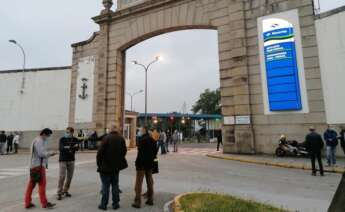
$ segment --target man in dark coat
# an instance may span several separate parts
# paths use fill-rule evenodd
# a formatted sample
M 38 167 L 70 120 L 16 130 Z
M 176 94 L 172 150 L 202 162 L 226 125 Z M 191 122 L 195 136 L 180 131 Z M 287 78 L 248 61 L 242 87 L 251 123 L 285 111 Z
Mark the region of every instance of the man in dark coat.
M 154 139 L 150 136 L 146 127 L 142 127 L 140 130 L 140 138 L 138 144 L 138 148 L 137 157 L 135 162 L 137 173 L 136 175 L 135 192 L 136 193 L 134 203 L 131 205 L 135 208 L 140 208 L 141 204 L 142 186 L 144 177 L 146 178 L 147 188 L 147 198 L 146 205 L 153 205 L 153 193 L 154 195 L 153 182 L 152 171 L 154 167 L 154 161 L 157 156 L 158 150 Z
M 75 152 L 79 150 L 79 140 L 75 137 L 74 136 L 74 130 L 71 126 L 66 129 L 65 135 L 60 139 L 59 146 L 59 179 L 57 193 L 57 200 L 61 200 L 63 196 L 67 197 L 71 197 L 69 190 L 73 176 L 75 167 Z
M 222 130 L 221 129 L 217 129 L 216 131 L 215 129 L 215 136 L 217 139 L 217 151 L 221 150 L 220 149 L 220 145 L 224 146 L 223 145 L 222 138 Z
M 7 154 L 12 153 L 13 149 L 13 140 L 14 136 L 11 132 L 10 135 L 7 136 Z
M 305 143 L 307 150 L 309 153 L 311 158 L 312 168 L 312 175 L 315 176 L 317 171 L 315 165 L 315 159 L 317 158 L 319 166 L 321 176 L 325 175 L 324 174 L 324 173 L 321 156 L 321 151 L 324 145 L 321 135 L 317 133 L 314 127 L 310 127 L 310 132 L 306 137 L 306 143 Z
M 2 155 L 4 154 L 4 150 L 6 143 L 7 137 L 5 133 L 5 131 L 1 131 L 0 134 L 0 154 Z
M 121 134 L 117 131 L 115 127 L 112 127 L 109 134 L 104 137 L 99 148 L 97 155 L 97 162 L 98 170 L 97 170 L 100 174 L 102 185 L 102 197 L 101 202 L 98 208 L 102 210 L 107 210 L 107 207 L 109 200 L 110 185 L 112 188 L 112 195 L 113 205 L 112 205 L 115 210 L 120 208 L 119 201 L 120 203 L 119 186 L 119 172 L 124 169 L 128 167 L 126 159 L 127 149 L 125 140 Z

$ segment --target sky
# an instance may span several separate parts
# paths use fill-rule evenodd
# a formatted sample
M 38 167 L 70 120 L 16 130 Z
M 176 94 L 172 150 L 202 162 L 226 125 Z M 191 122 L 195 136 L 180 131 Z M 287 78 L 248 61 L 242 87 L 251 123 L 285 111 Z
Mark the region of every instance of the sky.
M 94 31 L 98 31 L 98 27 L 90 18 L 98 15 L 102 8 L 101 0 L 58 0 L 53 1 L 41 0 L 1 0 L 0 15 L 0 70 L 19 69 L 22 65 L 22 59 L 19 49 L 8 42 L 9 39 L 15 39 L 24 47 L 27 55 L 27 68 L 58 66 L 71 65 L 72 53 L 71 44 L 88 39 Z M 198 30 L 166 34 L 143 42 L 127 51 L 127 62 L 136 59 L 143 63 L 148 63 L 156 54 L 162 54 L 165 59 L 153 66 L 149 76 L 149 112 L 163 112 L 180 111 L 185 100 L 189 110 L 204 89 L 208 88 L 215 89 L 219 86 L 217 43 L 217 35 L 215 31 Z M 144 74 L 138 67 L 128 64 L 126 87 L 127 92 L 135 92 L 143 88 Z M 345 4 L 345 0 L 315 0 L 316 3 L 320 2 L 322 12 Z M 135 99 L 134 109 L 143 112 L 143 95 L 138 95 Z M 130 109 L 130 104 L 127 97 L 126 108 Z

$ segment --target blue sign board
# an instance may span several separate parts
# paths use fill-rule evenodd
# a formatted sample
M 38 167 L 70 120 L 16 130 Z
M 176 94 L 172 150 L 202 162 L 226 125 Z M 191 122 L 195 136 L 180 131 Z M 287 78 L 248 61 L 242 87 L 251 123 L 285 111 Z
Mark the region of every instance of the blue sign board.
M 270 111 L 295 111 L 302 110 L 301 94 L 300 87 L 298 68 L 294 35 L 294 31 L 293 27 L 285 27 L 287 28 L 274 29 L 263 33 L 264 41 L 264 50 L 266 69 L 267 84 L 269 105 Z

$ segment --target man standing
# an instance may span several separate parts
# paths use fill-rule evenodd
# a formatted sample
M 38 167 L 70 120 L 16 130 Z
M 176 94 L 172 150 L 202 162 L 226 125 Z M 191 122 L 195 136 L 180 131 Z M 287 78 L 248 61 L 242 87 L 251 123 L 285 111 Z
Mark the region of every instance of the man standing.
M 54 208 L 55 204 L 48 202 L 46 195 L 46 170 L 48 167 L 48 158 L 53 156 L 57 154 L 56 152 L 47 152 L 48 138 L 51 136 L 52 132 L 50 129 L 47 128 L 42 130 L 39 136 L 34 139 L 31 148 L 30 176 L 30 179 L 28 183 L 25 195 L 25 207 L 27 210 L 36 206 L 32 203 L 32 192 L 38 182 L 39 188 L 39 196 L 41 204 L 43 208 L 51 209 Z M 36 176 L 39 175 L 39 179 L 37 183 L 32 174 L 35 169 Z
M 153 185 L 153 181 L 152 172 L 154 164 L 154 161 L 157 156 L 158 150 L 154 140 L 150 135 L 146 127 L 142 127 L 140 130 L 142 136 L 140 138 L 138 148 L 137 157 L 135 162 L 136 168 L 135 196 L 135 200 L 131 207 L 137 208 L 141 208 L 142 185 L 144 177 L 146 178 L 147 188 L 147 198 L 146 205 L 154 205 L 153 198 L 154 192 Z
M 77 138 L 73 136 L 74 134 L 74 130 L 72 127 L 68 127 L 66 130 L 64 137 L 61 138 L 59 144 L 59 152 L 60 150 L 59 159 L 59 178 L 57 194 L 57 200 L 61 200 L 63 196 L 67 197 L 71 197 L 71 194 L 68 192 L 70 187 L 73 176 L 75 165 L 75 153 L 79 148 L 79 142 Z
M 14 153 L 17 154 L 18 152 L 19 145 L 20 139 L 19 133 L 17 133 L 19 132 L 15 133 L 15 135 L 13 139 L 14 149 Z
M 7 154 L 12 153 L 13 149 L 13 141 L 14 137 L 12 133 L 10 133 L 7 137 Z
M 0 136 L 0 154 L 3 155 L 4 155 L 5 148 L 7 137 L 5 133 L 5 131 L 1 131 Z
M 126 158 L 127 149 L 125 140 L 121 134 L 117 131 L 115 127 L 112 127 L 109 134 L 104 137 L 97 153 L 97 171 L 99 172 L 102 184 L 102 196 L 100 205 L 97 207 L 101 210 L 107 210 L 107 207 L 109 200 L 110 185 L 112 188 L 112 199 L 113 203 L 112 206 L 115 211 L 120 208 L 119 202 L 120 202 L 119 177 L 119 172 L 124 169 L 126 169 L 128 166 L 125 156 Z
M 317 158 L 319 166 L 321 176 L 324 176 L 324 174 L 321 156 L 321 151 L 324 145 L 321 135 L 317 133 L 314 127 L 310 127 L 310 132 L 306 137 L 306 145 L 305 143 L 308 152 L 309 152 L 311 158 L 312 168 L 312 175 L 316 177 L 316 173 L 315 160 Z
M 328 166 L 332 166 L 336 165 L 336 148 L 338 144 L 337 132 L 332 129 L 331 128 L 329 125 L 328 127 L 324 134 L 324 140 L 326 141 L 327 151 L 327 160 Z

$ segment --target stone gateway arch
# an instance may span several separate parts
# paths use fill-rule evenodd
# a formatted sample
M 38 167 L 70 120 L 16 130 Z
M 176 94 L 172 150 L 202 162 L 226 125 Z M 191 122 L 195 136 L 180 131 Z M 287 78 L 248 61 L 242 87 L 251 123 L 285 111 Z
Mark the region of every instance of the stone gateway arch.
M 140 42 L 150 38 L 164 33 L 188 29 L 215 29 L 218 34 L 222 114 L 224 118 L 223 130 L 224 152 L 235 153 L 252 153 L 261 152 L 272 153 L 276 137 L 282 132 L 290 133 L 300 139 L 309 124 L 320 125 L 325 125 L 324 111 L 310 111 L 308 106 L 311 100 L 304 99 L 306 105 L 302 111 L 266 111 L 267 104 L 265 92 L 260 63 L 260 26 L 258 18 L 290 11 L 296 11 L 298 24 L 298 32 L 301 38 L 301 47 L 304 51 L 297 54 L 305 70 L 311 69 L 315 72 L 319 71 L 317 53 L 311 53 L 306 47 L 316 47 L 312 0 L 141 0 L 118 0 L 116 12 L 112 10 L 113 0 L 103 0 L 104 9 L 99 16 L 92 18 L 101 27 L 89 40 L 73 44 L 73 55 L 70 112 L 70 124 L 78 129 L 94 129 L 100 132 L 112 125 L 123 128 L 125 110 L 124 106 L 125 62 L 125 51 Z M 315 85 L 303 74 L 300 87 L 307 93 L 309 88 Z M 87 95 L 84 99 L 79 97 L 81 93 L 85 92 L 85 85 Z

